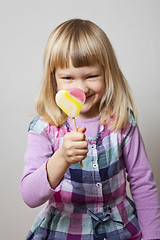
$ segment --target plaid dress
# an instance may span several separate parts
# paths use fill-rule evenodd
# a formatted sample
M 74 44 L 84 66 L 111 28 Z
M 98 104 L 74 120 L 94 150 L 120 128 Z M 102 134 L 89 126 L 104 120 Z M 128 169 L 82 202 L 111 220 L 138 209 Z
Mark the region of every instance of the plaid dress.
M 131 115 L 126 129 L 118 132 L 109 131 L 107 126 L 100 125 L 98 134 L 94 137 L 87 138 L 89 151 L 87 157 L 83 162 L 83 168 L 81 168 L 79 163 L 71 165 L 65 174 L 64 177 L 55 189 L 45 208 L 38 216 L 27 237 L 27 240 L 33 239 L 38 240 L 46 239 L 51 240 L 96 240 L 100 239 L 117 240 L 132 239 L 136 240 L 141 239 L 141 233 L 137 218 L 136 210 L 133 202 L 126 196 L 126 173 L 123 153 L 123 149 L 131 137 L 135 127 L 134 117 Z M 46 138 L 48 138 L 53 148 L 53 153 L 57 150 L 62 143 L 64 135 L 71 129 L 67 122 L 60 127 L 50 125 L 37 118 L 31 122 L 29 129 Z

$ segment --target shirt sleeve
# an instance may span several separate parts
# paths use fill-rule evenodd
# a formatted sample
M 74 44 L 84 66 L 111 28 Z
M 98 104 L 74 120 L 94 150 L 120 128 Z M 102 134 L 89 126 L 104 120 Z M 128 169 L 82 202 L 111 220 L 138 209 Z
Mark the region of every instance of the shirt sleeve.
M 148 161 L 143 142 L 139 129 L 137 125 L 131 127 L 127 142 L 124 147 L 123 152 L 126 166 L 126 170 L 128 174 L 127 178 L 130 184 L 131 193 L 136 206 L 138 217 L 139 224 L 141 229 L 144 240 L 153 239 L 160 239 L 160 208 L 158 196 L 158 192 L 156 184 L 154 180 L 151 167 Z
M 26 204 L 31 207 L 36 207 L 41 205 L 47 201 L 52 195 L 54 191 L 50 186 L 50 185 L 47 178 L 46 165 L 48 159 L 52 156 L 53 152 L 53 150 L 51 142 L 47 138 L 36 132 L 32 130 L 31 129 L 28 133 L 28 140 L 27 149 L 25 154 L 24 169 L 23 176 L 21 180 L 20 187 L 21 196 Z

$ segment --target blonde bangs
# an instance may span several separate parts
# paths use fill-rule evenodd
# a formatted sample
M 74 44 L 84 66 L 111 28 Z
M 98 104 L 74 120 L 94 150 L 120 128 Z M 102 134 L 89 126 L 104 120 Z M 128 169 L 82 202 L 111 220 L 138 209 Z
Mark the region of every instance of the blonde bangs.
M 104 56 L 104 47 L 99 45 L 102 45 L 100 38 L 95 38 L 95 27 L 93 23 L 90 27 L 91 22 L 87 21 L 82 22 L 77 20 L 76 24 L 71 22 L 69 25 L 68 22 L 64 23 L 58 30 L 56 34 L 57 36 L 53 38 L 54 43 L 52 45 L 52 52 L 50 58 L 50 66 L 52 73 L 58 67 L 63 68 L 67 68 L 71 65 L 69 64 L 72 63 L 74 67 L 78 67 L 89 66 L 94 64 L 98 62 L 103 66 L 105 61 Z

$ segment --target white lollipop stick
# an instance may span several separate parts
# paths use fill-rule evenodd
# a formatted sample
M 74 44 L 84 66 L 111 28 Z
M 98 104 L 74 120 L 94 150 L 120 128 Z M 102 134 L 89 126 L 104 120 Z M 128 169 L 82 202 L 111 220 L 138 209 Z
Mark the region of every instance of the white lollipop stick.
M 57 104 L 69 117 L 73 119 L 73 122 L 74 130 L 77 131 L 76 123 L 75 118 L 80 112 L 81 108 L 82 108 L 86 98 L 84 93 L 81 89 L 75 88 L 69 91 L 65 90 L 61 90 L 56 94 L 56 98 L 55 99 Z M 83 167 L 82 160 L 80 163 L 81 167 Z

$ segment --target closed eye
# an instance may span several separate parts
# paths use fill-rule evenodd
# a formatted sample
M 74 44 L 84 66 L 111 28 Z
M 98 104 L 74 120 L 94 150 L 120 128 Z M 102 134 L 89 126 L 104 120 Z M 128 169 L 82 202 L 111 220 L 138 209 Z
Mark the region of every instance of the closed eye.
M 70 76 L 66 77 L 63 77 L 63 79 L 68 80 L 72 80 L 72 77 L 68 77 Z
M 99 76 L 97 75 L 91 75 L 87 76 L 88 79 L 97 78 Z

